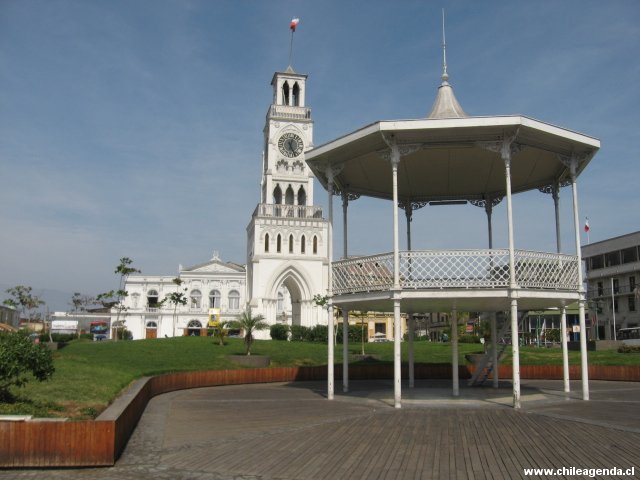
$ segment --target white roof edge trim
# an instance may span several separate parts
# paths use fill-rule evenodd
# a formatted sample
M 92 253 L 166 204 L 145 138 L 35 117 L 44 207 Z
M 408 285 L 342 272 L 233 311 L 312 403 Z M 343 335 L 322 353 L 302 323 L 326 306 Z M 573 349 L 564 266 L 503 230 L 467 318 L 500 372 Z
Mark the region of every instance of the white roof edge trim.
M 355 131 L 313 148 L 305 153 L 305 160 L 308 161 L 312 160 L 315 156 L 320 155 L 331 149 L 347 144 L 353 141 L 367 136 L 380 131 L 380 124 L 383 122 L 375 122 Z
M 341 146 L 379 131 L 450 128 L 454 127 L 511 126 L 516 127 L 521 125 L 543 131 L 550 134 L 585 144 L 598 149 L 600 148 L 600 140 L 596 138 L 571 130 L 521 115 L 510 115 L 508 116 L 495 116 L 437 119 L 414 119 L 379 121 L 371 124 L 314 148 L 306 153 L 306 159 L 312 161 L 316 156 L 321 155 L 327 151 Z

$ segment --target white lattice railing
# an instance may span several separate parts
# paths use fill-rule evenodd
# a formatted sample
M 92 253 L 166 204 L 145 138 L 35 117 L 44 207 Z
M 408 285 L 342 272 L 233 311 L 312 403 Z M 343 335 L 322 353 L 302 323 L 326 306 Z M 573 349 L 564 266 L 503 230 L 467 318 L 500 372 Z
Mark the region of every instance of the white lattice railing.
M 505 249 L 486 250 L 412 251 L 400 252 L 400 285 L 402 289 L 484 288 L 506 288 L 510 287 L 509 274 L 509 252 Z M 578 290 L 578 264 L 576 256 L 515 250 L 515 269 L 516 285 L 520 288 Z M 393 288 L 393 253 L 387 253 L 378 255 L 345 259 L 333 263 L 333 292 L 337 294 L 387 290 Z

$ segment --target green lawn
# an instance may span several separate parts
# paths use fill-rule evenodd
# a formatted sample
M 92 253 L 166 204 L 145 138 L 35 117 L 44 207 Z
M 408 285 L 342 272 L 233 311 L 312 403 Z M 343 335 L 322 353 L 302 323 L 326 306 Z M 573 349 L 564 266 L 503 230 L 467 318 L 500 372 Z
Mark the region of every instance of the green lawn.
M 229 339 L 227 346 L 220 346 L 210 337 L 178 337 L 165 339 L 111 342 L 74 341 L 54 354 L 56 371 L 52 379 L 42 383 L 34 381 L 16 392 L 21 400 L 14 404 L 0 404 L 0 414 L 32 414 L 38 416 L 67 416 L 73 418 L 91 418 L 101 411 L 128 385 L 138 377 L 177 371 L 241 368 L 227 360 L 227 354 L 244 354 L 244 346 L 241 339 Z M 325 365 L 327 361 L 327 346 L 323 344 L 295 342 L 256 341 L 251 353 L 271 356 L 271 366 L 302 366 Z M 415 342 L 415 362 L 420 363 L 451 363 L 451 344 Z M 562 364 L 561 349 L 526 347 L 521 349 L 521 365 Z M 640 365 L 640 354 L 620 354 L 615 351 L 589 352 L 589 364 L 608 365 Z M 393 343 L 365 344 L 365 353 L 375 355 L 383 362 L 393 362 Z M 465 364 L 465 353 L 482 352 L 482 346 L 478 344 L 459 344 L 460 365 Z M 336 345 L 336 363 L 342 363 L 342 345 Z M 570 352 L 570 364 L 579 364 L 579 352 Z M 350 354 L 360 354 L 360 344 L 351 344 Z M 506 350 L 503 363 L 511 364 L 510 348 Z M 402 344 L 403 361 L 407 361 L 407 344 Z

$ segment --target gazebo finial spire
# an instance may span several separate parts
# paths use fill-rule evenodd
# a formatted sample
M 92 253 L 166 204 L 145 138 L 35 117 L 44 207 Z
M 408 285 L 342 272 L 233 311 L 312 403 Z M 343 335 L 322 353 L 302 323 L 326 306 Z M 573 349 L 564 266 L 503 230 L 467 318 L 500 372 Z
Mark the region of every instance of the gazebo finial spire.
M 438 92 L 435 101 L 427 118 L 435 119 L 444 118 L 462 118 L 467 116 L 455 97 L 453 90 L 448 81 L 449 77 L 447 70 L 446 51 L 445 22 L 444 9 L 442 9 L 442 39 L 443 61 L 443 65 L 442 82 L 438 89 Z
M 443 72 L 442 77 L 443 83 L 448 81 L 447 65 L 446 56 L 446 48 L 445 25 L 445 18 L 444 7 L 442 10 L 442 37 L 443 59 Z

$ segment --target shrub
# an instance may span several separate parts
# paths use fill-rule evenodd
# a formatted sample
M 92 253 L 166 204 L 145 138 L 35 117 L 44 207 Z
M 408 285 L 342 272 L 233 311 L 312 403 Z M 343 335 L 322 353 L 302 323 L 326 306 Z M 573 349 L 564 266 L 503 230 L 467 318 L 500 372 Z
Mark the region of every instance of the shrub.
M 284 324 L 274 324 L 270 326 L 270 337 L 274 340 L 287 340 L 290 329 L 288 325 Z
M 328 336 L 328 327 L 325 325 L 317 325 L 311 328 L 297 325 L 293 325 L 290 329 L 291 333 L 291 341 L 300 341 L 309 342 L 326 343 Z
M 561 333 L 560 329 L 547 329 L 545 333 L 545 339 L 546 341 L 559 343 L 561 340 Z
M 290 328 L 291 335 L 290 340 L 293 341 L 308 341 L 309 337 L 309 328 L 304 326 L 296 325 L 292 325 Z
M 618 353 L 640 353 L 640 345 L 628 345 L 624 344 L 618 348 Z
M 12 386 L 20 387 L 29 381 L 31 375 L 40 381 L 48 380 L 54 372 L 53 359 L 51 351 L 45 345 L 33 343 L 29 331 L 21 331 L 17 332 L 0 332 L 0 400 L 10 400 L 12 396 L 9 390 Z
M 326 343 L 328 336 L 328 327 L 324 325 L 316 325 L 309 330 L 309 341 L 312 342 Z
M 117 329 L 117 338 L 120 340 L 131 340 L 133 339 L 133 335 L 130 331 L 125 328 L 126 329 Z
M 77 338 L 77 334 L 72 334 L 52 333 L 51 338 L 53 342 L 66 343 L 73 340 Z M 39 336 L 41 342 L 49 342 L 49 333 L 41 333 Z
M 459 343 L 480 343 L 480 337 L 476 335 L 472 335 L 464 334 L 459 337 Z
M 348 339 L 349 343 L 357 343 L 361 342 L 362 336 L 362 329 L 360 325 L 349 325 L 348 334 Z M 343 335 L 342 324 L 337 324 L 337 343 L 343 343 L 342 341 Z M 365 329 L 365 335 L 366 333 L 366 327 Z

